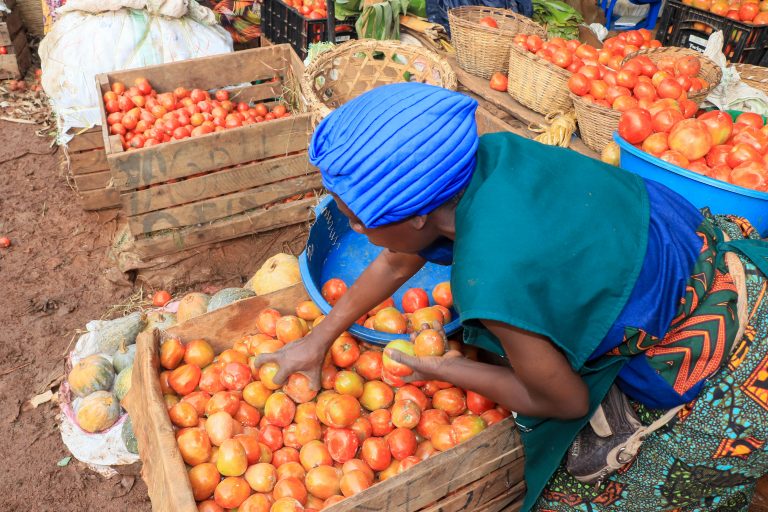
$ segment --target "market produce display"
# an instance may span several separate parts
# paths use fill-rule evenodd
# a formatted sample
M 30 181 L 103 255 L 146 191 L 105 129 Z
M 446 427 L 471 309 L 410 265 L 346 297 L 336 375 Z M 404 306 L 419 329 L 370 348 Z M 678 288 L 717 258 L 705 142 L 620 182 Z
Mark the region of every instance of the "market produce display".
M 182 457 L 187 464 L 190 484 L 200 510 L 215 511 L 237 508 L 239 512 L 298 510 L 319 510 L 404 471 L 435 454 L 467 440 L 510 414 L 484 397 L 438 381 L 388 384 L 384 378 L 388 374 L 398 379 L 411 373 L 411 369 L 384 356 L 379 349 L 363 345 L 345 333 L 334 342 L 322 370 L 322 391 L 311 391 L 308 379 L 301 374 L 292 374 L 282 387 L 272 381 L 279 367 L 273 363 L 255 366 L 257 355 L 274 351 L 306 334 L 311 327 L 324 319 L 318 307 L 309 300 L 296 305 L 296 315 L 283 315 L 268 307 L 257 314 L 260 333 L 234 340 L 233 346 L 217 356 L 209 343 L 200 339 L 184 343 L 174 338 L 165 339 L 160 349 L 160 383 Z M 416 354 L 442 356 L 448 348 L 441 334 L 429 328 L 419 333 L 414 342 L 403 340 L 390 343 L 390 348 Z M 439 286 L 432 293 L 444 304 L 450 298 L 445 286 Z M 450 342 L 451 347 L 462 348 L 457 342 Z M 416 303 L 425 299 L 419 292 Z
M 211 92 L 198 89 L 189 90 L 181 86 L 171 92 L 157 93 L 146 78 L 137 78 L 131 87 L 119 82 L 112 83 L 110 91 L 104 93 L 103 98 L 110 134 L 119 135 L 125 150 L 138 149 L 176 140 L 205 135 L 210 133 L 291 116 L 287 107 L 282 103 L 275 104 L 270 108 L 264 103 L 258 103 L 252 106 L 247 103 L 230 100 L 229 90 L 222 89 Z
M 619 125 L 618 133 L 624 139 L 646 152 L 664 161 L 709 177 L 754 190 L 768 192 L 768 128 L 760 115 L 752 113 L 741 113 L 734 122 L 730 114 L 716 110 L 704 113 L 695 118 L 683 114 L 678 103 L 659 100 L 649 109 L 633 108 L 623 113 Z
M 309 19 L 323 19 L 327 18 L 327 5 L 325 0 L 285 0 L 285 3 L 301 14 L 303 16 Z
M 734 20 L 756 25 L 764 25 L 768 24 L 768 5 L 765 1 L 749 0 L 682 0 L 683 4 L 716 14 Z M 702 23 L 694 24 L 694 28 L 706 30 L 706 26 Z

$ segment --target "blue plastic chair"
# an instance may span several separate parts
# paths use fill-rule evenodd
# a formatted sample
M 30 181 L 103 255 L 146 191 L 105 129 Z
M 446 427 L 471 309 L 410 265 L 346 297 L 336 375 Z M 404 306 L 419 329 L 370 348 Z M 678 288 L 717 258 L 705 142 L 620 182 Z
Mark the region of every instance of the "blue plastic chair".
M 621 27 L 621 30 L 634 30 L 642 28 L 651 30 L 655 27 L 662 4 L 662 0 L 629 0 L 632 4 L 639 5 L 651 5 L 646 18 L 634 26 L 628 27 Z M 604 11 L 606 18 L 606 26 L 609 30 L 614 29 L 615 21 L 613 14 L 614 9 L 617 0 L 610 0 L 600 0 L 600 6 Z

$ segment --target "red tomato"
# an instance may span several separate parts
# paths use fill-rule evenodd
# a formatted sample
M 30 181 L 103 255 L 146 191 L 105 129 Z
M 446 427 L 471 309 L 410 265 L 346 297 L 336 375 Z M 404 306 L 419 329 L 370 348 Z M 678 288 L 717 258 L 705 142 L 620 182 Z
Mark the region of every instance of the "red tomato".
M 689 160 L 683 155 L 677 151 L 673 150 L 668 150 L 659 156 L 660 159 L 674 165 L 685 168 L 690 164 Z
M 675 79 L 671 78 L 666 78 L 661 81 L 658 87 L 657 91 L 659 98 L 672 98 L 674 99 L 679 98 L 683 91 L 682 87 L 680 85 Z
M 733 146 L 726 159 L 727 165 L 733 168 L 735 168 L 744 163 L 749 162 L 761 162 L 761 155 L 754 147 L 748 144 L 742 143 Z
M 540 50 L 543 46 L 543 42 L 541 38 L 537 35 L 529 35 L 526 40 L 526 44 L 529 51 L 534 52 L 534 53 Z
M 733 169 L 730 175 L 730 182 L 739 186 L 756 190 L 760 190 L 764 188 L 766 184 L 766 179 L 768 176 L 768 171 L 762 163 L 754 162 L 746 162 Z
M 651 83 L 643 82 L 639 82 L 633 90 L 634 95 L 638 100 L 643 99 L 654 100 L 657 95 L 655 87 Z
M 744 124 L 752 126 L 759 129 L 764 125 L 762 116 L 758 114 L 749 112 L 746 112 L 739 115 L 736 119 L 735 125 Z
M 727 159 L 728 155 L 733 147 L 732 145 L 714 145 L 710 150 L 706 157 L 706 161 L 708 166 L 712 168 L 722 165 L 727 165 Z
M 657 157 L 659 156 L 669 149 L 668 142 L 668 134 L 665 132 L 658 132 L 650 135 L 642 144 L 642 150 Z
M 365 440 L 362 445 L 361 454 L 362 460 L 367 463 L 370 468 L 376 471 L 382 471 L 390 465 L 392 455 L 390 449 L 386 440 L 382 438 L 373 437 Z
M 713 145 L 718 145 L 725 144 L 730 137 L 733 130 L 733 121 L 730 115 L 725 112 L 715 110 L 703 114 L 697 118 L 704 123 L 712 139 Z
M 554 51 L 552 59 L 553 64 L 561 68 L 566 68 L 572 64 L 573 60 L 573 55 L 568 49 L 564 48 L 560 48 Z
M 494 72 L 490 80 L 490 88 L 498 91 L 507 92 L 508 80 L 507 76 L 499 72 Z
M 690 161 L 696 160 L 703 157 L 708 153 L 712 146 L 712 139 L 705 125 L 701 121 L 694 119 L 685 119 L 674 126 L 669 134 L 668 142 L 670 149 L 680 152 L 683 155 Z
M 324 441 L 330 455 L 333 460 L 338 463 L 344 463 L 355 458 L 360 442 L 356 432 L 348 428 L 339 428 L 329 427 L 325 434 Z
M 738 16 L 741 21 L 745 21 L 750 22 L 756 17 L 759 12 L 759 7 L 757 3 L 747 2 L 742 3 L 738 10 Z
M 321 291 L 323 297 L 332 306 L 336 304 L 336 303 L 347 290 L 347 285 L 340 279 L 336 278 L 332 278 L 324 284 Z
M 459 388 L 453 387 L 447 389 L 443 389 L 435 393 L 432 399 L 433 407 L 444 411 L 450 416 L 458 416 L 466 411 L 466 400 L 464 394 Z
M 618 96 L 614 101 L 612 105 L 612 109 L 624 112 L 634 108 L 638 108 L 639 104 L 638 100 L 630 96 Z
M 495 407 L 495 402 L 477 393 L 471 391 L 467 391 L 466 398 L 467 407 L 473 414 L 479 415 Z
M 331 356 L 334 364 L 342 368 L 347 368 L 353 365 L 358 359 L 360 355 L 360 350 L 356 341 L 351 336 L 343 335 L 334 341 L 331 347 Z
M 220 377 L 221 381 L 225 388 L 231 390 L 242 391 L 248 383 L 250 383 L 252 379 L 252 374 L 248 365 L 240 362 L 230 362 L 224 366 Z
M 366 380 L 376 380 L 380 379 L 383 366 L 382 359 L 382 352 L 370 350 L 362 353 L 354 364 L 355 371 Z
M 667 108 L 652 115 L 652 129 L 656 132 L 663 132 L 668 133 L 677 123 L 681 122 L 684 118 L 681 112 L 675 109 Z
M 429 298 L 425 290 L 418 288 L 412 288 L 407 290 L 403 296 L 402 303 L 403 310 L 407 313 L 412 313 L 418 310 L 429 306 Z
M 416 436 L 413 431 L 407 428 L 395 428 L 386 438 L 387 444 L 392 455 L 395 459 L 399 461 L 415 454 L 418 443 Z
M 768 138 L 759 130 L 751 126 L 749 126 L 740 130 L 732 139 L 732 144 L 736 144 L 743 143 L 748 144 L 756 149 L 759 153 L 764 154 L 768 148 Z
M 568 79 L 568 86 L 570 91 L 579 96 L 583 96 L 590 91 L 591 83 L 590 79 L 581 73 L 575 73 Z
M 623 113 L 619 122 L 618 131 L 620 136 L 632 144 L 639 144 L 652 133 L 652 120 L 648 111 L 639 108 L 629 110 Z

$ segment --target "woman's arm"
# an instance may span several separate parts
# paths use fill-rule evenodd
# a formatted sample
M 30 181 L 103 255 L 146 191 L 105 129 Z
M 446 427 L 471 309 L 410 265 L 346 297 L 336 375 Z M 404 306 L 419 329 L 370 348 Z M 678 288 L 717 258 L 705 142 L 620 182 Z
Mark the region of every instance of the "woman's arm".
M 406 377 L 406 381 L 431 380 L 448 381 L 462 388 L 471 390 L 487 397 L 508 409 L 527 416 L 546 418 L 571 419 L 582 417 L 588 412 L 589 402 L 588 389 L 577 373 L 572 370 L 566 358 L 548 339 L 500 322 L 484 321 L 484 325 L 501 341 L 512 368 L 481 363 L 458 357 L 412 357 L 397 351 L 389 351 L 388 355 L 397 361 L 407 365 L 415 370 L 413 375 Z
M 335 339 L 339 336 L 361 317 L 389 297 L 403 284 L 422 268 L 426 261 L 418 255 L 393 252 L 385 248 L 376 259 L 372 262 L 339 300 L 324 320 L 305 337 L 289 344 L 275 353 L 260 355 L 255 364 L 261 365 L 267 362 L 275 362 L 281 367 L 274 380 L 280 385 L 293 373 L 299 372 L 306 375 L 315 389 L 319 389 L 322 364 L 326 353 Z

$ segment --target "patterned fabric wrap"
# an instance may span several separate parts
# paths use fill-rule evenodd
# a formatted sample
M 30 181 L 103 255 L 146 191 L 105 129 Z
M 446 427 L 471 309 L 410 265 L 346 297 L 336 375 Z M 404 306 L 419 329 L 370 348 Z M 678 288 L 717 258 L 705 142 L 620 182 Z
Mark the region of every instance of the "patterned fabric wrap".
M 57 18 L 56 9 L 66 4 L 66 0 L 41 0 L 42 11 L 44 20 L 43 33 L 47 35 Z
M 258 38 L 261 34 L 261 0 L 207 0 L 206 5 L 212 9 L 220 25 L 230 33 L 234 41 L 238 43 L 245 43 Z
M 661 511 L 686 512 L 702 511 L 746 512 L 749 508 L 757 479 L 768 472 L 768 320 L 768 278 L 745 257 L 739 256 L 745 267 L 748 305 L 748 324 L 742 338 L 737 340 L 732 351 L 723 346 L 725 365 L 705 381 L 696 399 L 688 403 L 671 423 L 648 437 L 635 460 L 613 475 L 599 488 L 579 483 L 561 466 L 552 478 L 534 508 L 540 512 L 609 511 L 636 512 Z M 678 317 L 670 333 L 658 347 L 674 347 L 680 338 L 694 331 L 688 327 L 699 323 L 702 330 L 714 335 L 734 327 L 730 307 L 718 310 L 716 297 L 731 287 L 717 262 L 706 257 L 712 267 L 693 275 L 684 307 L 692 309 L 691 315 Z M 714 222 L 734 240 L 747 238 L 759 240 L 759 236 L 747 221 L 739 218 L 718 216 Z M 643 423 L 648 424 L 662 415 L 664 411 L 648 409 L 637 403 L 633 403 Z M 657 350 L 661 357 L 681 357 L 690 361 L 688 374 L 693 374 L 696 366 L 694 354 L 680 354 Z M 686 374 L 662 372 L 664 378 L 680 386 L 690 381 Z M 711 283 L 710 294 L 700 294 L 704 281 Z M 713 317 L 719 315 L 721 327 L 712 330 Z M 626 346 L 623 350 L 638 350 L 638 344 Z M 706 350 L 718 350 L 716 341 Z M 691 304 L 692 299 L 698 300 L 698 307 Z M 642 339 L 630 337 L 642 345 Z

